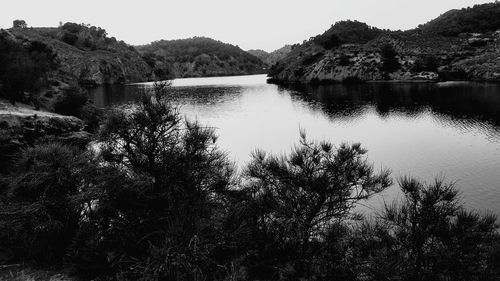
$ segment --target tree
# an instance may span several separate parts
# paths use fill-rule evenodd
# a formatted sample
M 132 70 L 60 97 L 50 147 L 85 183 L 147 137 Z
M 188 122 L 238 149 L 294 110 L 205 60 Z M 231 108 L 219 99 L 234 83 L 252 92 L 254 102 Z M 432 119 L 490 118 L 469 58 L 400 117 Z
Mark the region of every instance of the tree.
M 107 170 L 92 193 L 97 194 L 95 207 L 89 215 L 90 219 L 84 228 L 90 230 L 90 234 L 81 235 L 84 240 L 77 243 L 84 248 L 75 250 L 74 258 L 80 263 L 82 269 L 95 266 L 95 259 L 84 261 L 77 253 L 92 245 L 93 251 L 110 254 L 113 258 L 108 262 L 112 270 L 134 279 L 140 278 L 178 280 L 198 280 L 216 268 L 209 257 L 212 248 L 216 245 L 216 216 L 232 182 L 233 167 L 216 145 L 216 137 L 213 130 L 182 119 L 176 108 L 168 101 L 168 84 L 158 83 L 153 93 L 144 94 L 137 103 L 115 111 L 107 119 L 100 134 L 100 154 L 102 164 Z
M 380 51 L 382 63 L 381 70 L 387 73 L 391 73 L 399 69 L 400 67 L 399 59 L 397 57 L 397 53 L 393 46 L 390 44 L 385 44 L 381 46 Z
M 55 55 L 50 48 L 41 42 L 34 41 L 27 45 L 22 45 L 0 34 L 0 81 L 2 81 L 2 95 L 12 102 L 25 100 L 25 92 L 35 93 L 46 85 L 48 72 L 52 70 L 56 66 L 55 59 Z
M 343 144 L 336 149 L 328 142 L 316 143 L 307 141 L 305 134 L 302 134 L 300 144 L 288 155 L 282 157 L 270 156 L 258 150 L 245 171 L 245 190 L 251 198 L 250 204 L 253 211 L 248 213 L 248 224 L 252 226 L 256 237 L 260 237 L 260 241 L 255 241 L 259 249 L 274 249 L 271 253 L 260 250 L 262 263 L 283 268 L 291 266 L 297 277 L 310 276 L 314 259 L 320 252 L 316 246 L 332 226 L 349 219 L 353 218 L 351 211 L 357 203 L 370 197 L 383 190 L 391 184 L 388 170 L 377 174 L 362 156 L 367 152 L 358 144 L 349 145 Z M 281 260 L 277 265 L 275 260 Z
M 27 25 L 25 21 L 23 20 L 14 20 L 13 23 L 13 28 L 27 28 Z
M 400 203 L 396 202 L 386 207 L 379 222 L 365 229 L 364 241 L 371 241 L 365 248 L 363 256 L 367 257 L 367 263 L 371 265 L 368 270 L 376 280 L 377 274 L 389 279 L 396 277 L 406 280 L 496 280 L 500 275 L 499 266 L 492 262 L 495 251 L 494 245 L 500 240 L 497 231 L 498 227 L 495 216 L 489 215 L 481 215 L 465 210 L 457 199 L 458 193 L 453 184 L 446 184 L 440 179 L 431 184 L 424 184 L 412 178 L 402 178 L 399 183 L 405 197 Z

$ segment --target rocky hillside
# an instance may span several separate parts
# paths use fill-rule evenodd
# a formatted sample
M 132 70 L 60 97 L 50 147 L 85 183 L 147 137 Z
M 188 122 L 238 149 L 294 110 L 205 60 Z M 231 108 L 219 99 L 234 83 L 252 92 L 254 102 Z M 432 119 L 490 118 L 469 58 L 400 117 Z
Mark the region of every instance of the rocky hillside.
M 300 45 L 293 45 L 290 54 L 273 66 L 270 71 L 271 81 L 286 83 L 354 82 L 361 81 L 398 80 L 404 81 L 419 80 L 433 81 L 448 80 L 500 81 L 500 23 L 500 4 L 477 5 L 471 8 L 451 11 L 434 20 L 415 29 L 403 32 L 377 29 L 356 21 L 346 21 L 335 24 L 326 32 L 311 39 Z
M 248 50 L 247 52 L 261 59 L 268 68 L 275 64 L 278 61 L 282 59 L 288 55 L 291 51 L 291 45 L 285 45 L 285 46 L 270 53 L 267 52 L 263 50 L 257 49 Z
M 108 37 L 105 30 L 94 26 L 71 23 L 67 23 L 57 28 L 12 28 L 3 32 L 2 36 L 7 37 L 21 44 L 28 44 L 32 42 L 40 42 L 48 47 L 54 53 L 57 66 L 49 75 L 51 79 L 66 83 L 77 83 L 81 85 L 95 85 L 132 82 L 147 81 L 155 78 L 151 69 L 136 50 L 122 41 L 118 41 L 113 37 Z
M 264 73 L 264 64 L 256 57 L 242 50 L 238 47 L 208 38 L 202 37 L 195 37 L 188 39 L 155 41 L 148 45 L 140 46 L 136 47 L 143 56 L 146 61 L 154 70 L 157 75 L 162 78 L 181 77 L 225 76 L 232 75 L 240 75 Z

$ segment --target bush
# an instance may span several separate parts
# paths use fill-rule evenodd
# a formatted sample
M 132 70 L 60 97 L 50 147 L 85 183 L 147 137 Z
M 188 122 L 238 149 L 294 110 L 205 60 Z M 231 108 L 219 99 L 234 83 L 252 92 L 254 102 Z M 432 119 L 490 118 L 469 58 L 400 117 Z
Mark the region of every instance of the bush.
M 66 32 L 64 32 L 61 39 L 64 42 L 70 45 L 72 45 L 74 46 L 78 40 L 78 35 L 72 33 Z
M 353 43 L 358 44 L 364 44 L 382 34 L 382 30 L 368 26 L 367 24 L 356 21 L 349 21 L 341 21 L 334 24 L 331 28 L 321 35 L 315 37 L 313 41 L 322 46 L 326 49 L 332 49 L 346 43 L 351 44 Z
M 431 55 L 424 55 L 417 57 L 411 71 L 419 72 L 424 71 L 430 71 L 435 72 L 439 66 L 439 62 L 437 58 L 435 56 Z
M 381 69 L 382 71 L 387 73 L 391 73 L 399 69 L 400 67 L 399 59 L 397 57 L 397 53 L 393 46 L 390 44 L 385 44 L 381 46 L 380 51 L 382 63 Z
M 13 104 L 17 101 L 26 101 L 25 92 L 29 92 L 34 93 L 48 85 L 47 77 L 47 73 L 56 67 L 55 55 L 44 43 L 36 41 L 23 45 L 11 39 L 2 32 L 0 35 L 0 81 L 2 81 L 1 90 L 2 97 L 9 99 Z
M 350 57 L 349 55 L 345 54 L 341 54 L 338 60 L 339 65 L 342 66 L 349 66 L 351 64 Z
M 76 255 L 72 257 L 78 268 L 99 267 L 100 259 L 94 261 L 93 256 L 101 256 L 105 253 L 109 258 L 108 269 L 132 279 L 143 278 L 150 279 L 195 280 L 219 269 L 212 263 L 209 257 L 211 251 L 217 244 L 216 218 L 232 180 L 233 166 L 215 145 L 216 136 L 212 130 L 182 119 L 176 109 L 169 103 L 165 92 L 166 84 L 158 84 L 155 93 L 142 96 L 138 103 L 112 113 L 106 121 L 100 134 L 100 154 L 107 171 L 96 188 L 97 197 L 91 220 L 86 223 L 91 233 L 82 235 L 81 249 L 75 249 L 75 253 L 95 251 L 87 261 Z
M 81 116 L 82 108 L 88 103 L 89 99 L 88 94 L 79 87 L 74 86 L 65 90 L 61 96 L 57 100 L 54 107 L 55 112 L 63 115 L 76 116 Z
M 363 251 L 369 265 L 368 270 L 372 275 L 371 281 L 379 276 L 384 276 L 389 279 L 398 278 L 405 280 L 496 280 L 500 275 L 499 266 L 490 262 L 495 252 L 495 244 L 499 242 L 498 227 L 495 217 L 490 215 L 480 215 L 472 212 L 466 211 L 457 199 L 458 193 L 453 184 L 446 184 L 440 180 L 428 185 L 411 178 L 403 178 L 399 183 L 405 197 L 401 203 L 394 203 L 386 207 L 381 219 L 376 225 L 364 228 L 362 240 L 370 242 Z
M 84 29 L 84 27 L 80 24 L 73 23 L 69 22 L 68 22 L 61 26 L 61 28 L 62 30 L 68 32 L 66 33 L 71 33 L 75 34 L 78 33 Z
M 50 143 L 23 150 L 18 156 L 12 169 L 13 173 L 9 177 L 8 189 L 3 192 L 4 200 L 0 201 L 0 234 L 2 247 L 7 253 L 9 261 L 25 260 L 53 264 L 60 264 L 65 256 L 67 248 L 71 243 L 79 225 L 81 208 L 80 201 L 76 197 L 79 192 L 81 180 L 85 175 L 83 167 L 87 161 L 76 149 L 55 143 Z
M 270 279 L 278 275 L 281 270 L 287 271 L 291 278 L 310 278 L 315 272 L 316 258 L 323 246 L 321 240 L 334 226 L 353 218 L 351 211 L 356 204 L 383 190 L 391 184 L 388 171 L 373 173 L 373 167 L 362 157 L 366 152 L 359 144 L 349 145 L 343 144 L 337 149 L 329 142 L 317 143 L 307 141 L 303 133 L 300 143 L 290 154 L 282 157 L 269 156 L 259 151 L 253 154 L 253 158 L 244 172 L 246 184 L 244 190 L 251 199 L 245 217 L 241 218 L 250 228 L 255 238 L 251 252 L 256 254 L 254 261 L 249 261 L 249 275 L 257 274 L 263 264 L 269 267 L 267 276 L 259 276 L 260 279 Z

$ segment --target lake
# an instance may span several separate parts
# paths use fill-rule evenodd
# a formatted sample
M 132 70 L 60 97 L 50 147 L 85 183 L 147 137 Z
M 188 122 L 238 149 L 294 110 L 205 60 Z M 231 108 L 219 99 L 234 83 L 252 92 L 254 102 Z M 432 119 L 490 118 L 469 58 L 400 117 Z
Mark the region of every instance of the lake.
M 266 83 L 266 75 L 177 79 L 173 81 L 171 95 L 172 99 L 186 116 L 216 128 L 219 138 L 219 144 L 241 168 L 250 158 L 251 152 L 258 148 L 275 153 L 288 152 L 299 139 L 299 130 L 304 129 L 311 140 L 329 140 L 335 144 L 360 142 L 368 151 L 367 157 L 378 169 L 382 167 L 390 168 L 395 179 L 401 176 L 410 175 L 425 181 L 432 181 L 437 177 L 443 177 L 448 181 L 455 182 L 467 207 L 483 212 L 490 211 L 500 216 L 500 84 L 457 82 L 435 83 L 370 83 L 354 85 L 301 86 L 288 88 Z M 138 93 L 151 87 L 152 83 L 102 87 L 91 90 L 91 96 L 97 106 L 104 108 L 134 100 Z M 395 185 L 368 204 L 376 209 L 384 201 L 389 202 L 400 196 Z

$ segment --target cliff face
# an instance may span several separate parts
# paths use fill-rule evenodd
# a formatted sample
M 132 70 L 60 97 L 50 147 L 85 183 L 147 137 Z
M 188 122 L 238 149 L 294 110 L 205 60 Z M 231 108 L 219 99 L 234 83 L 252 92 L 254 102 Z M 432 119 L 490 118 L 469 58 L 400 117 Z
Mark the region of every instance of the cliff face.
M 256 57 L 242 50 L 238 47 L 208 38 L 202 37 L 195 37 L 190 39 L 170 40 L 160 40 L 147 45 L 136 47 L 158 76 L 162 78 L 185 77 L 222 76 L 256 74 L 265 72 L 263 62 Z
M 300 45 L 294 45 L 291 53 L 271 68 L 269 75 L 272 81 L 288 83 L 343 82 L 362 81 L 399 80 L 405 81 L 420 80 L 432 81 L 449 80 L 500 81 L 500 31 L 496 31 L 497 23 L 492 21 L 489 31 L 483 23 L 479 29 L 483 33 L 460 33 L 460 28 L 450 23 L 449 28 L 443 27 L 449 18 L 454 19 L 467 16 L 471 13 L 478 17 L 482 17 L 478 10 L 484 9 L 483 5 L 465 10 L 452 11 L 418 29 L 402 32 L 395 32 L 373 28 L 358 22 L 344 22 L 338 23 L 325 33 L 315 37 Z M 500 4 L 487 4 L 490 11 L 497 11 L 500 19 Z M 439 32 L 433 32 L 435 24 L 439 24 Z M 448 30 L 455 31 L 451 36 Z M 466 30 L 473 28 L 468 25 Z
M 155 78 L 153 71 L 134 48 L 112 38 L 106 37 L 105 33 L 97 35 L 94 27 L 72 24 L 76 29 L 69 29 L 67 25 L 57 28 L 13 28 L 7 31 L 20 43 L 38 41 L 48 46 L 56 56 L 57 69 L 48 74 L 50 78 L 69 84 L 75 83 L 92 86 L 106 84 L 134 82 L 149 81 Z

